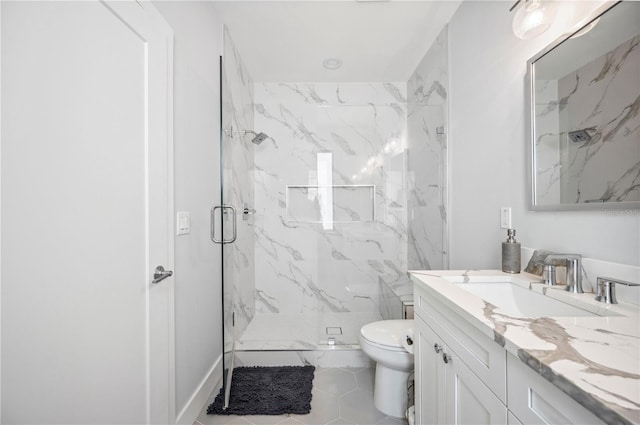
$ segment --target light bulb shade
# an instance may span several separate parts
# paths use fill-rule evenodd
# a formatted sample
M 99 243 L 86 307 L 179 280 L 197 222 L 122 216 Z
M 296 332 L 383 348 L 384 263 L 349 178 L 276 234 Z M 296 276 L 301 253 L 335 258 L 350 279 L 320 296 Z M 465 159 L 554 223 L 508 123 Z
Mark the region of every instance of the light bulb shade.
M 552 24 L 556 14 L 556 5 L 549 1 L 545 2 L 538 0 L 528 0 L 517 10 L 513 20 L 512 27 L 514 34 L 521 39 L 529 39 L 537 37 L 546 31 Z

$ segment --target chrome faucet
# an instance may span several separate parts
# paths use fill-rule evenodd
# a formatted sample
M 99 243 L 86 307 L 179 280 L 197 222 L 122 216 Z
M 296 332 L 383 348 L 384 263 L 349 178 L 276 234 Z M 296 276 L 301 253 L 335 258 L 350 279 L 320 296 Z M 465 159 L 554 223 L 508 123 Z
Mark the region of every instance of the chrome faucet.
M 550 254 L 545 258 L 544 263 L 546 265 L 566 265 L 566 280 L 565 278 L 566 285 L 565 290 L 575 293 L 583 293 L 582 285 L 581 254 Z M 561 264 L 553 263 L 554 260 L 564 261 L 566 264 Z
M 615 287 L 616 284 L 620 284 L 628 286 L 640 286 L 640 284 L 606 277 L 597 277 L 596 294 L 595 300 L 609 304 L 616 304 L 618 303 L 616 298 Z

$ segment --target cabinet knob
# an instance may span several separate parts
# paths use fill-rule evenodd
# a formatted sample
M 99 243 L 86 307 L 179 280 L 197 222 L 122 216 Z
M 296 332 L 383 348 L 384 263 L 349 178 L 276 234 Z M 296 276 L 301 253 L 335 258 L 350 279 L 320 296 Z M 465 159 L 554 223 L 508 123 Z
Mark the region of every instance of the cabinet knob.
M 445 364 L 448 364 L 451 360 L 451 356 L 445 352 L 442 357 Z
M 441 352 L 443 348 L 437 343 L 434 344 L 434 349 L 436 353 L 440 353 Z

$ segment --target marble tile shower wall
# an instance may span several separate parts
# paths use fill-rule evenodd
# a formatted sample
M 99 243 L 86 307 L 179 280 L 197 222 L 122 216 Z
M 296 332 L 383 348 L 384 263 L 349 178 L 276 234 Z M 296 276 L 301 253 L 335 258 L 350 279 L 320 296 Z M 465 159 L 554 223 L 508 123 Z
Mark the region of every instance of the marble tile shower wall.
M 592 201 L 640 201 L 640 191 L 637 186 L 640 169 L 640 146 L 638 133 L 640 126 L 640 86 L 638 78 L 640 71 L 640 36 L 635 36 L 611 51 L 561 78 L 536 85 L 536 116 L 540 124 L 538 145 L 539 199 L 544 203 L 558 202 L 571 203 Z M 570 140 L 566 132 L 585 128 L 593 138 L 587 142 L 577 143 Z
M 413 270 L 436 269 L 448 269 L 448 260 L 446 230 L 447 217 L 446 200 L 447 151 L 448 69 L 447 27 L 445 26 L 409 80 L 407 86 L 408 112 L 408 160 L 407 164 L 408 222 L 408 267 Z
M 255 237 L 256 309 L 258 313 L 291 314 L 378 312 L 378 274 L 406 275 L 407 242 L 405 173 L 406 151 L 406 85 L 402 83 L 266 83 L 255 85 L 255 126 L 271 137 L 255 148 Z
M 243 220 L 242 208 L 246 205 L 250 206 L 254 204 L 254 190 L 253 173 L 254 161 L 252 135 L 244 135 L 244 130 L 254 130 L 253 95 L 253 83 L 229 34 L 225 28 L 223 71 L 223 96 L 222 173 L 223 202 L 227 205 L 234 205 L 237 209 L 237 238 L 235 243 L 223 245 L 224 280 L 224 295 L 225 351 L 229 351 L 232 340 L 227 336 L 233 336 L 233 341 L 242 335 L 255 313 L 254 231 L 252 220 Z M 225 238 L 229 238 L 232 225 L 230 214 L 224 214 Z M 231 315 L 235 312 L 235 327 L 230 327 L 234 321 Z

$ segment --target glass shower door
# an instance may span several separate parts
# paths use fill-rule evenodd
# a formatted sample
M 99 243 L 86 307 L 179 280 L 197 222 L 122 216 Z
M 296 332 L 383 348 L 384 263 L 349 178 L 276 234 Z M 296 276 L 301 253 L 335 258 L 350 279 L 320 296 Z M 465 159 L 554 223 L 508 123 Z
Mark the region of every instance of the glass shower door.
M 223 54 L 220 63 L 221 128 L 220 139 L 220 160 L 221 184 L 220 205 L 212 209 L 212 223 L 217 225 L 215 240 L 222 245 L 223 330 L 225 406 L 229 403 L 229 391 L 241 335 L 245 332 L 255 313 L 254 301 L 255 296 L 254 249 L 254 180 L 253 125 L 252 81 L 247 79 L 227 30 L 225 28 Z
M 233 134 L 230 129 L 232 128 L 230 120 L 232 107 L 225 73 L 224 60 L 220 56 L 220 120 L 221 124 L 220 139 L 220 180 L 221 184 L 220 199 L 220 204 L 211 208 L 211 238 L 214 243 L 221 244 L 222 266 L 221 280 L 222 278 L 223 330 L 223 387 L 225 396 L 223 402 L 224 408 L 228 407 L 231 382 L 234 367 L 235 349 L 234 314 L 233 308 L 234 290 L 231 267 L 233 251 L 233 244 L 237 238 L 237 210 L 233 205 L 229 204 L 231 188 L 231 168 L 228 153 Z

